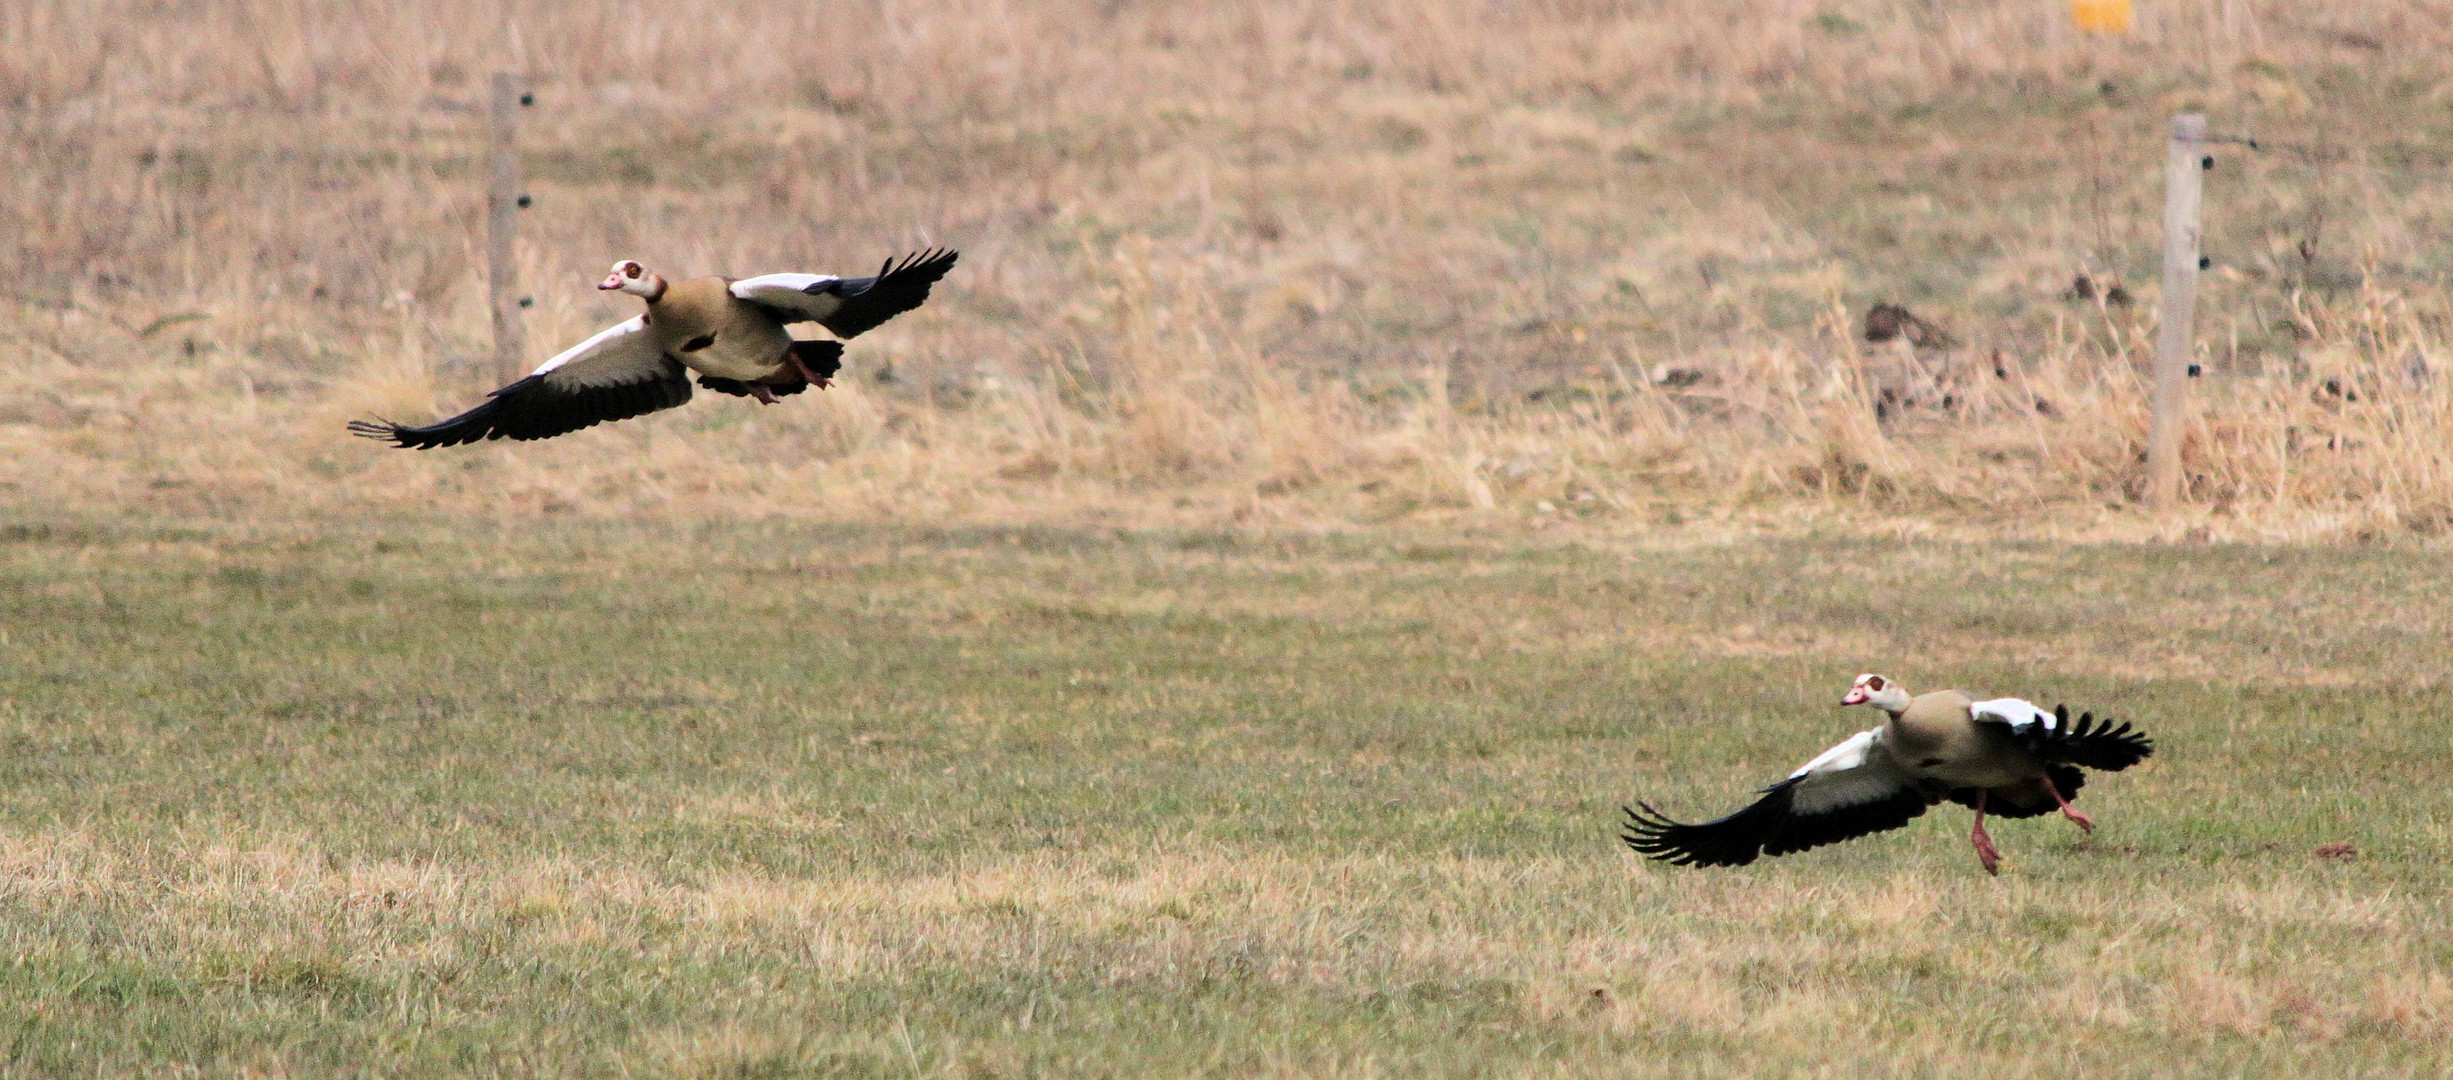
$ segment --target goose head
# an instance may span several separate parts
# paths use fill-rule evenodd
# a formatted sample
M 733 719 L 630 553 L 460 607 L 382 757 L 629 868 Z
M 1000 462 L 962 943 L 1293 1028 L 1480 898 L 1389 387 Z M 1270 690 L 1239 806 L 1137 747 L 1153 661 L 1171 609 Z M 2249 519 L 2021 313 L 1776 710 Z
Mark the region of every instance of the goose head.
M 667 284 L 662 277 L 648 270 L 636 260 L 624 260 L 614 264 L 608 275 L 598 286 L 599 290 L 619 291 L 654 301 L 662 296 Z
M 1910 695 L 1898 684 L 1880 674 L 1861 674 L 1840 702 L 1841 706 L 1871 705 L 1895 716 L 1906 710 L 1910 703 Z

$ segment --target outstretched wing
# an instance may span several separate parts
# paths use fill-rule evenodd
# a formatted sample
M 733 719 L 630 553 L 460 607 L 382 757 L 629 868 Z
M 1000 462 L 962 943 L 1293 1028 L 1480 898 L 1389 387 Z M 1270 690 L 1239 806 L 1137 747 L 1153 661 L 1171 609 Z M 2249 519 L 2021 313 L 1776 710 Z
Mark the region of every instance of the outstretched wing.
M 730 284 L 731 295 L 765 308 L 780 322 L 815 322 L 840 338 L 851 338 L 925 302 L 934 284 L 952 268 L 960 255 L 952 250 L 934 249 L 909 255 L 899 263 L 889 258 L 877 276 L 851 279 L 803 273 L 779 273 L 744 279 Z
M 2116 724 L 2108 718 L 2099 722 L 2089 711 L 2072 722 L 2065 704 L 2048 713 L 2023 699 L 2007 698 L 1976 702 L 1970 706 L 1970 717 L 1978 723 L 2003 725 L 2024 748 L 2045 762 L 2119 772 L 2151 755 L 2154 750 L 2153 740 L 2124 721 Z
M 1674 822 L 1646 803 L 1629 809 L 1622 838 L 1635 852 L 1681 866 L 1743 866 L 1763 855 L 1783 855 L 1902 826 L 1924 813 L 1934 799 L 1881 748 L 1880 728 L 1860 733 L 1824 752 L 1783 780 L 1765 789 L 1757 802 L 1723 818 L 1697 824 Z
M 349 422 L 349 431 L 360 436 L 390 441 L 397 447 L 426 449 L 500 438 L 532 441 L 684 404 L 692 395 L 684 367 L 658 350 L 643 317 L 635 317 L 599 333 L 545 362 L 529 375 L 490 394 L 485 402 L 459 415 L 427 426 L 413 427 L 381 420 Z

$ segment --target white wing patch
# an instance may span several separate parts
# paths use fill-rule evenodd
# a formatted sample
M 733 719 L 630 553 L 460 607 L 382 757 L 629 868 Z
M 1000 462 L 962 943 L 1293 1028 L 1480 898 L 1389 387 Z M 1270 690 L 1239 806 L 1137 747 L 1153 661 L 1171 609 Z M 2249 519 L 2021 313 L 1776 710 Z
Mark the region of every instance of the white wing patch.
M 531 376 L 546 374 L 576 360 L 582 359 L 619 338 L 644 329 L 646 325 L 644 316 L 637 316 L 599 332 L 580 343 L 552 357 L 531 372 Z
M 2046 732 L 2057 730 L 2058 716 L 2022 699 L 2004 698 L 1976 702 L 1969 706 L 1970 718 L 1977 722 L 1989 722 L 2007 725 L 2013 732 L 2023 732 L 2040 723 Z
M 732 283 L 729 288 L 732 295 L 743 300 L 760 300 L 756 293 L 766 290 L 785 290 L 806 295 L 810 287 L 842 280 L 837 276 L 802 273 L 778 273 L 743 279 Z
M 1880 728 L 1861 732 L 1827 750 L 1790 774 L 1794 778 L 1814 773 L 1842 771 L 1862 766 L 1879 736 Z
M 1799 781 L 1793 790 L 1791 809 L 1794 814 L 1812 816 L 1893 798 L 1910 783 L 1886 754 L 1879 753 L 1880 728 L 1862 732 L 1831 748 L 1791 774 L 1791 779 Z

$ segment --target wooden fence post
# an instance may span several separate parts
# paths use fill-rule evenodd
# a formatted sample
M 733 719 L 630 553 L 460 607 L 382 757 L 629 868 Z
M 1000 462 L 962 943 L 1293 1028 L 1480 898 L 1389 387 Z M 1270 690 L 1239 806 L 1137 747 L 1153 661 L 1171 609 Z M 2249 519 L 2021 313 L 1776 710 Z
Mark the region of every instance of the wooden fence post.
M 2171 509 L 2180 494 L 2179 446 L 2188 391 L 2186 380 L 2193 351 L 2194 308 L 2200 270 L 2202 179 L 2206 124 L 2203 114 L 2182 114 L 2174 116 L 2167 157 L 2167 194 L 2164 223 L 2165 240 L 2148 447 L 2148 497 L 2153 509 Z
M 489 157 L 486 198 L 488 233 L 488 284 L 496 373 L 505 384 L 526 374 L 524 327 L 513 247 L 516 233 L 516 213 L 524 201 L 519 192 L 516 128 L 517 110 L 524 104 L 519 77 L 507 71 L 492 74 L 489 116 Z

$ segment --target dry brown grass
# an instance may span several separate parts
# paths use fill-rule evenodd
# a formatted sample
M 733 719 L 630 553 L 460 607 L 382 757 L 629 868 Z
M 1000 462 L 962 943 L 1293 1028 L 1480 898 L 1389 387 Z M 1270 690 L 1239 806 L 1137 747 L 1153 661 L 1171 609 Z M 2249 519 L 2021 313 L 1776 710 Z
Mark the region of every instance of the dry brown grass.
M 23 0 L 0 12 L 0 270 L 12 284 L 0 333 L 0 485 L 21 506 L 142 505 L 180 512 L 325 513 L 425 504 L 475 511 L 1222 522 L 1439 520 L 1626 530 L 1694 520 L 1902 519 L 1909 528 L 2314 538 L 2444 532 L 2453 522 L 2445 220 L 2453 210 L 2453 23 L 2437 0 L 2368 0 L 2311 13 L 2230 2 L 2148 6 L 2134 42 L 2077 38 L 2054 3 L 1933 7 L 1890 0 L 1681 5 L 1600 2 L 1094 5 L 1066 0 L 961 5 L 136 3 Z M 410 420 L 463 406 L 485 387 L 478 177 L 485 73 L 528 71 L 542 94 L 523 137 L 536 207 L 519 251 L 538 356 L 619 316 L 584 283 L 616 256 L 690 273 L 856 268 L 930 241 L 964 248 L 963 266 L 931 306 L 855 344 L 851 384 L 762 411 L 728 399 L 543 444 L 407 455 L 342 438 L 340 421 L 370 411 Z M 2199 336 L 2209 370 L 2187 438 L 2188 508 L 2160 521 L 2136 514 L 2165 116 L 2183 107 L 2288 147 L 2223 150 L 2209 189 L 2211 279 Z M 1950 342 L 1865 344 L 1856 326 L 1875 301 L 1901 301 L 1947 329 Z M 2135 307 L 2063 298 L 2080 271 L 2141 298 Z
M 2072 889 L 2067 881 L 1990 880 L 1923 870 L 1831 888 L 1629 871 L 1608 859 L 1389 859 L 1116 848 L 980 862 L 943 875 L 885 881 L 868 874 L 715 874 L 687 884 L 567 861 L 493 865 L 471 872 L 418 860 L 339 860 L 277 841 L 179 847 L 133 862 L 80 837 L 0 838 L 0 857 L 23 919 L 60 924 L 107 913 L 135 964 L 233 998 L 349 995 L 370 984 L 450 985 L 496 966 L 558 968 L 610 952 L 662 972 L 726 971 L 753 956 L 779 965 L 722 989 L 737 1017 L 646 1027 L 626 1042 L 625 1064 L 656 1076 L 739 1076 L 761 1066 L 795 1076 L 834 1056 L 914 1062 L 909 1075 L 1029 1075 L 1034 1025 L 1075 1019 L 1052 994 L 1041 1019 L 1026 1001 L 1005 1021 L 1007 1038 L 876 1027 L 846 1030 L 792 1018 L 807 984 L 925 994 L 927 973 L 1048 971 L 1085 984 L 1199 998 L 1205 980 L 1232 981 L 1244 993 L 1327 998 L 1365 1016 L 1391 995 L 1493 993 L 1508 1016 L 1586 1054 L 1555 1065 L 1560 1075 L 1603 1075 L 1612 1045 L 1675 1045 L 1691 1067 L 1714 1061 L 1730 1075 L 1775 1075 L 1821 1046 L 1856 1069 L 1887 1059 L 1943 1073 L 2044 1077 L 2078 1062 L 2115 1066 L 2098 1044 L 2194 1046 L 2227 1056 L 2296 1044 L 2315 1062 L 2440 1056 L 2453 1032 L 2453 987 L 2441 972 L 2401 972 L 2398 958 L 2430 951 L 2426 898 L 2323 881 L 2273 880 L 2178 895 L 2150 885 Z M 2025 988 L 1990 1003 L 2047 1017 L 2067 1032 L 2061 1054 L 2004 1054 L 2031 1025 L 2005 1016 L 1989 1044 L 1982 1014 L 1943 990 L 2007 979 Z M 1308 1045 L 1235 1075 L 1343 1076 Z M 1252 1032 L 1234 1054 L 1266 1054 L 1267 1037 Z M 1625 1075 L 1680 1075 L 1653 1058 Z M 1765 1046 L 1751 1066 L 1730 1047 Z

